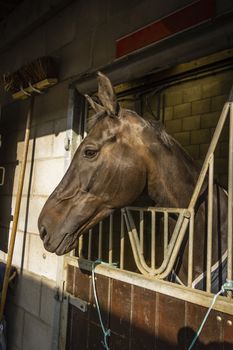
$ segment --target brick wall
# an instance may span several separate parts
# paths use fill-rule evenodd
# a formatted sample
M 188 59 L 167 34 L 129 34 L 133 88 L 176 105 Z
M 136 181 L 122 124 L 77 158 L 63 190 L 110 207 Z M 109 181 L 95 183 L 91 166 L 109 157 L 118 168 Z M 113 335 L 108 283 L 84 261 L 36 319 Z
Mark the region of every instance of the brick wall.
M 191 156 L 200 164 L 202 164 L 210 143 L 211 139 L 224 104 L 228 98 L 233 80 L 233 70 L 229 70 L 224 72 L 200 78 L 187 82 L 179 83 L 164 90 L 161 98 L 164 102 L 164 109 L 160 111 L 163 116 L 165 127 L 168 133 L 178 140 Z M 215 167 L 216 177 L 225 186 L 227 182 L 227 156 L 228 129 L 227 124 L 222 133 L 220 141 L 215 153 Z M 158 101 L 156 95 L 148 100 L 152 110 L 156 114 Z M 144 110 L 144 116 L 148 117 L 148 109 L 145 105 Z

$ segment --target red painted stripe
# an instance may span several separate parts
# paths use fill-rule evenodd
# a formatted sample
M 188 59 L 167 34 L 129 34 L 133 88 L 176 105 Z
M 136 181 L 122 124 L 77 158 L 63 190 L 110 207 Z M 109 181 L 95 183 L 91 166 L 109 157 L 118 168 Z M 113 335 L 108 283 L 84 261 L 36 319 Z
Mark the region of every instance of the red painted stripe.
M 151 44 L 157 42 L 174 34 L 195 26 L 208 20 L 215 16 L 215 0 L 200 0 L 177 11 L 168 16 L 149 25 L 137 31 L 117 40 L 116 45 L 116 57 L 120 57 Z

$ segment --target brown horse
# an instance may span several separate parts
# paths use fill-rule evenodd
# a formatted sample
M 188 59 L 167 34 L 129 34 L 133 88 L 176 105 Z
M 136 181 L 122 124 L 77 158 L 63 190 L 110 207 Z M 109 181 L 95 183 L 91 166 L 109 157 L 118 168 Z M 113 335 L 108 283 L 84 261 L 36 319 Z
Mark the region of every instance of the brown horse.
M 112 84 L 105 75 L 98 73 L 98 97 L 101 104 L 94 102 L 90 97 L 86 96 L 90 104 L 96 113 L 92 120 L 89 134 L 83 141 L 76 152 L 68 170 L 60 183 L 47 201 L 40 215 L 38 224 L 42 240 L 46 249 L 59 255 L 65 254 L 76 247 L 78 237 L 116 209 L 132 204 L 141 194 L 146 192 L 149 198 L 153 200 L 155 206 L 164 207 L 176 207 L 187 208 L 198 178 L 199 170 L 192 159 L 180 145 L 170 136 L 166 133 L 162 125 L 158 122 L 150 122 L 143 119 L 133 111 L 120 108 Z M 227 214 L 227 196 L 221 187 L 215 184 L 214 193 L 213 252 L 212 263 L 216 263 L 226 250 Z M 206 203 L 207 181 L 203 187 L 196 207 L 194 241 L 194 277 L 205 271 L 206 263 Z M 183 281 L 187 280 L 187 247 L 184 243 L 183 252 L 180 258 L 179 268 L 176 272 Z

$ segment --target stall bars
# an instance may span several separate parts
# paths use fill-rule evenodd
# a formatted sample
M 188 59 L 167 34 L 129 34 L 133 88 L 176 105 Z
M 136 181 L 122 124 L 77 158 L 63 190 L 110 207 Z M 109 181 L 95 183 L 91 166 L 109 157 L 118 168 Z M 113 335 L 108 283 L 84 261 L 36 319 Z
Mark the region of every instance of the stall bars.
M 214 173 L 214 153 L 220 136 L 228 116 L 229 116 L 229 154 L 228 177 L 228 210 L 227 273 L 227 279 L 232 281 L 232 258 L 233 214 L 233 107 L 232 103 L 233 99 L 233 88 L 230 94 L 229 101 L 225 103 L 206 156 L 193 194 L 190 202 L 188 208 L 160 208 L 150 207 L 146 208 L 132 207 L 127 207 L 121 210 L 121 216 L 120 257 L 119 268 L 124 269 L 125 229 L 126 225 L 130 241 L 136 266 L 141 273 L 146 276 L 154 276 L 158 279 L 165 279 L 172 271 L 183 241 L 187 229 L 189 229 L 188 252 L 188 277 L 187 286 L 191 288 L 193 277 L 193 245 L 194 223 L 194 209 L 203 184 L 208 172 L 208 189 L 207 242 L 207 252 L 206 291 L 211 293 L 211 272 L 212 250 L 213 201 Z M 157 213 L 162 213 L 164 220 L 163 235 L 164 233 L 164 259 L 158 268 L 155 264 L 156 240 L 155 225 Z M 150 267 L 145 260 L 143 252 L 144 228 L 144 222 L 143 217 L 145 212 L 151 212 L 151 256 Z M 109 220 L 109 236 L 108 259 L 110 265 L 113 261 L 113 213 Z M 176 224 L 170 240 L 168 237 L 168 219 L 170 214 L 177 214 L 178 216 Z M 99 222 L 98 249 L 98 259 L 102 259 L 103 231 L 103 222 Z M 88 260 L 92 259 L 92 230 L 89 230 L 88 249 Z M 132 211 L 138 212 L 140 217 L 139 234 L 137 230 L 132 215 Z M 79 238 L 79 250 L 78 255 L 82 256 L 83 241 L 83 237 Z M 231 298 L 231 292 L 227 295 Z

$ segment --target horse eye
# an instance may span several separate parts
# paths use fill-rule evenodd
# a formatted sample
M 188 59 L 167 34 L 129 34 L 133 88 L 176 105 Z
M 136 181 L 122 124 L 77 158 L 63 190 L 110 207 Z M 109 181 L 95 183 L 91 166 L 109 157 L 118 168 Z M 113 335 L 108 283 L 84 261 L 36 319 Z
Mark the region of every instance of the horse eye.
M 84 152 L 84 157 L 88 158 L 92 158 L 96 156 L 98 152 L 97 150 L 90 149 L 86 149 Z

